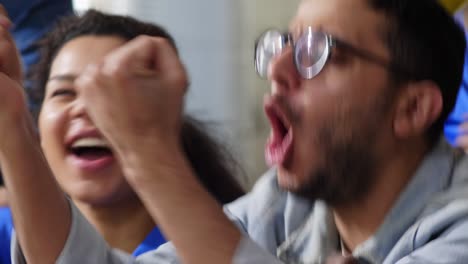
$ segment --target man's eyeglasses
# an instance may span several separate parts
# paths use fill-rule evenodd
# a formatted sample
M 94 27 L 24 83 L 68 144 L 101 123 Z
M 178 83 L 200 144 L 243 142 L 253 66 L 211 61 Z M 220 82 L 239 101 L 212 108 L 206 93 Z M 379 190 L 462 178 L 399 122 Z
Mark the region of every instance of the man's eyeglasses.
M 400 77 L 409 78 L 411 74 L 398 66 L 393 64 L 382 58 L 367 51 L 359 49 L 345 42 L 340 40 L 333 36 L 320 31 L 313 31 L 310 26 L 297 40 L 293 40 L 290 33 L 283 33 L 277 30 L 269 30 L 263 33 L 257 40 L 255 46 L 255 68 L 260 77 L 267 78 L 268 68 L 270 63 L 273 58 L 281 54 L 288 45 L 293 45 L 293 55 L 296 68 L 300 75 L 305 79 L 311 79 L 318 75 L 325 65 L 331 54 L 334 46 L 339 47 L 347 50 L 361 58 L 385 68 L 394 73 L 398 74 Z

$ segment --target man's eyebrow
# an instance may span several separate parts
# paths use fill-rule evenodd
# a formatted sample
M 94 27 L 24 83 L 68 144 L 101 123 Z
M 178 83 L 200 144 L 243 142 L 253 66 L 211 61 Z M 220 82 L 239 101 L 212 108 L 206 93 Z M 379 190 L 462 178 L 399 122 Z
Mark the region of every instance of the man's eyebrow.
M 48 81 L 48 82 L 53 81 L 65 81 L 74 82 L 74 81 L 77 77 L 77 75 L 73 74 L 57 74 L 59 75 L 54 75 L 49 78 Z

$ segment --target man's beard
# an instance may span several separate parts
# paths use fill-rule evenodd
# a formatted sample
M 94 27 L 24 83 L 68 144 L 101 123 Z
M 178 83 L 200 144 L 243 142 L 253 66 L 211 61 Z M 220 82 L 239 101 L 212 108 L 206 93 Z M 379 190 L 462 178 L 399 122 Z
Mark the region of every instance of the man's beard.
M 321 199 L 331 206 L 342 206 L 360 201 L 369 191 L 375 183 L 381 160 L 376 150 L 377 134 L 389 109 L 389 103 L 379 100 L 371 108 L 352 111 L 343 111 L 328 121 L 317 131 L 315 143 L 322 156 L 319 161 L 320 166 L 309 172 L 308 181 L 291 192 L 310 200 Z

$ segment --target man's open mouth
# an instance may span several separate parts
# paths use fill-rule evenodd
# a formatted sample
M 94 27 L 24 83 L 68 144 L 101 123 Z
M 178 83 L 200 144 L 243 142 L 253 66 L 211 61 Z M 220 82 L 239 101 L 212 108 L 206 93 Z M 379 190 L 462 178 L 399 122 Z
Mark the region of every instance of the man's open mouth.
M 265 152 L 265 159 L 269 166 L 279 165 L 284 164 L 292 148 L 293 138 L 293 133 L 292 126 L 289 119 L 279 106 L 279 105 L 272 100 L 265 102 L 265 112 L 270 122 L 271 126 L 271 133 L 266 145 Z

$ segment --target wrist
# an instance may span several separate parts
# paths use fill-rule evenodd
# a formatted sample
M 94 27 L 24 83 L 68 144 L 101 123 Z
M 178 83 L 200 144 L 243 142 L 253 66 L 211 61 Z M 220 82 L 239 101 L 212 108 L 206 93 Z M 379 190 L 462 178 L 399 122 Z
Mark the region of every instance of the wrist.
M 152 138 L 123 150 L 119 151 L 118 156 L 121 165 L 128 181 L 133 182 L 144 182 L 149 179 L 160 178 L 165 177 L 165 175 L 172 175 L 178 171 L 189 169 L 189 164 L 183 151 L 180 142 L 161 141 L 157 139 Z

